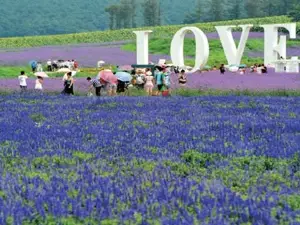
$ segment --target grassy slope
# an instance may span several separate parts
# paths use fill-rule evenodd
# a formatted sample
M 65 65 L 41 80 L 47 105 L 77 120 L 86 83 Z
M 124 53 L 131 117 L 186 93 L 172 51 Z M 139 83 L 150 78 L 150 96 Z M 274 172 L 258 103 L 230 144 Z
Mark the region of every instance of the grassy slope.
M 220 40 L 209 40 L 210 49 L 210 53 L 209 60 L 207 65 L 213 66 L 221 64 L 226 62 L 226 58 Z M 243 59 L 242 58 L 242 63 L 249 65 L 256 63 L 262 63 L 263 59 L 261 58 L 250 58 L 246 56 L 248 51 L 263 51 L 264 47 L 264 39 L 248 39 Z M 169 38 L 165 38 L 163 39 L 151 39 L 149 42 L 149 49 L 150 53 L 157 54 L 165 54 L 169 55 L 170 51 L 171 39 Z M 193 57 L 195 56 L 195 43 L 194 39 L 185 38 L 184 51 L 185 55 Z M 126 51 L 136 51 L 136 43 L 131 43 L 123 46 L 122 49 Z M 288 46 L 295 46 L 300 45 L 300 39 L 295 41 L 288 41 Z M 186 62 L 189 66 L 194 64 L 194 60 L 187 59 Z M 238 45 L 238 42 L 235 44 Z
M 70 34 L 62 35 L 38 36 L 25 37 L 11 38 L 0 38 L 0 48 L 10 48 L 29 47 L 51 45 L 61 45 L 83 43 L 96 43 L 117 41 L 128 40 L 135 40 L 135 35 L 132 31 L 139 30 L 153 30 L 151 37 L 157 38 L 168 37 L 172 37 L 178 30 L 187 25 L 174 25 L 172 26 L 148 27 L 108 31 L 104 31 L 83 33 Z M 270 24 L 275 22 L 278 23 L 287 23 L 291 21 L 291 19 L 285 16 L 278 16 L 276 17 L 272 17 L 258 18 L 238 20 L 223 21 L 208 23 L 189 24 L 188 26 L 195 26 L 201 29 L 205 32 L 215 32 L 215 26 L 229 25 L 248 24 L 253 24 L 254 26 L 253 31 L 262 31 L 262 27 L 257 26 L 263 24 Z M 297 27 L 300 29 L 300 26 Z
M 26 72 L 26 74 L 30 77 L 35 77 L 33 73 L 31 71 L 29 66 L 14 66 L 16 67 L 8 66 L 1 66 L 0 69 L 0 79 L 3 78 L 15 78 L 19 75 L 22 70 Z M 82 68 L 76 75 L 76 77 L 86 77 L 90 76 L 92 77 L 97 75 L 98 73 L 98 69 L 94 68 Z M 64 73 L 48 73 L 46 72 L 49 76 L 53 78 L 58 77 L 62 77 Z M 47 69 L 43 70 L 46 71 L 46 70 Z

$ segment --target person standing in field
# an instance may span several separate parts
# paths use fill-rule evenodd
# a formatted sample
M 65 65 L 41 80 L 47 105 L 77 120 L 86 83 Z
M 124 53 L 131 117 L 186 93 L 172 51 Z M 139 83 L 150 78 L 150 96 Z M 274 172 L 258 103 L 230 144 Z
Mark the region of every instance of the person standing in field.
M 35 82 L 35 90 L 42 91 L 43 89 L 42 85 L 43 83 L 43 78 L 39 76 L 38 76 Z
M 100 81 L 96 79 L 91 79 L 91 77 L 88 77 L 87 80 L 90 84 L 90 86 L 88 92 L 92 92 L 91 91 L 94 87 L 95 91 L 96 96 L 101 96 L 101 89 L 102 85 Z
M 34 60 L 31 64 L 32 72 L 35 73 L 36 71 L 37 66 L 37 62 L 35 61 Z
M 171 82 L 171 76 L 170 78 L 171 73 L 169 69 L 168 68 L 164 68 L 163 72 L 165 77 L 165 87 L 168 91 L 170 90 Z
M 43 63 L 39 62 L 37 64 L 37 72 L 43 72 L 42 64 Z
M 113 96 L 117 95 L 117 89 L 118 81 L 116 80 L 112 81 L 111 80 L 108 84 L 108 94 L 109 96 Z
M 136 75 L 136 83 L 138 88 L 140 89 L 144 89 L 145 79 L 145 75 L 142 70 L 137 70 Z
M 157 67 L 158 70 L 155 75 L 155 79 L 158 90 L 158 94 L 157 92 L 158 96 L 163 90 L 164 92 L 165 78 L 163 71 L 163 68 L 161 67 Z
M 148 70 L 147 68 L 146 72 L 146 76 L 145 78 L 146 82 L 144 86 L 145 90 L 149 96 L 152 96 L 153 87 L 154 87 L 153 81 L 154 79 L 152 75 L 152 73 L 149 68 Z
M 74 67 L 74 71 L 75 69 L 77 72 L 79 65 L 78 63 L 75 59 L 74 61 L 74 65 L 73 63 Z
M 187 82 L 187 78 L 185 72 L 185 70 L 181 70 L 181 72 L 179 74 L 179 84 L 181 87 L 185 87 Z
M 50 72 L 52 71 L 52 62 L 50 58 L 47 62 L 47 71 Z
M 74 79 L 72 77 L 72 73 L 70 72 L 68 73 L 67 74 L 67 78 L 64 82 L 64 94 L 70 95 L 74 95 Z
M 220 69 L 220 73 L 223 74 L 225 73 L 225 68 L 224 64 L 221 64 Z
M 21 71 L 19 76 L 18 77 L 20 85 L 21 91 L 25 91 L 27 88 L 27 84 L 26 80 L 28 79 L 28 76 L 24 74 L 26 73 L 23 71 Z

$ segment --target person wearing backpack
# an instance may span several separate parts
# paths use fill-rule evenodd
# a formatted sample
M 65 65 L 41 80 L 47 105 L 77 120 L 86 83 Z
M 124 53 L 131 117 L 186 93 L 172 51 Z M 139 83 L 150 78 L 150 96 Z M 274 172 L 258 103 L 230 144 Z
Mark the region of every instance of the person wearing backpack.
M 136 79 L 136 83 L 139 89 L 144 89 L 145 79 L 144 75 L 142 71 L 137 71 Z

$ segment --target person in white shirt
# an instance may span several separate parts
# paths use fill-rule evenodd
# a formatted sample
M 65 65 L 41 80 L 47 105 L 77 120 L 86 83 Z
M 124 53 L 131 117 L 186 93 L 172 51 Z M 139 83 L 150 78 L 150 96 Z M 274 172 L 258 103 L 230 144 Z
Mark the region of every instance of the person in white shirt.
M 50 58 L 47 62 L 47 69 L 50 73 L 52 70 L 52 62 Z
M 24 71 L 21 71 L 20 75 L 18 77 L 20 83 L 20 87 L 22 91 L 27 89 L 27 84 L 26 79 L 28 79 L 28 76 L 26 76 Z
M 43 72 L 42 64 L 43 63 L 39 62 L 37 64 L 37 72 Z
M 42 91 L 43 89 L 42 85 L 43 83 L 43 78 L 39 76 L 38 76 L 35 82 L 35 90 L 37 90 Z
M 262 74 L 262 69 L 263 69 L 262 65 L 258 65 L 257 69 L 257 73 L 260 74 Z

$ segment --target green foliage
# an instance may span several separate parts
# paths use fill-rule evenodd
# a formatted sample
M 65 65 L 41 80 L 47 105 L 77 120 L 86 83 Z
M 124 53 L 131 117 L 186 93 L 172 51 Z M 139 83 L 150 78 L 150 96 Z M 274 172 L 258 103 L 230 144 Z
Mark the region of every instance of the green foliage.
M 237 0 L 206 0 L 187 0 L 183 1 L 179 0 L 169 0 L 159 1 L 160 6 L 156 11 L 159 16 L 157 18 L 153 13 L 145 14 L 144 10 L 146 6 L 150 11 L 155 8 L 153 4 L 158 1 L 138 0 L 90 0 L 88 5 L 86 2 L 78 0 L 69 1 L 51 0 L 44 0 L 37 5 L 35 1 L 30 1 L 18 0 L 14 1 L 8 0 L 2 0 L 0 12 L 0 28 L 2 37 L 56 34 L 93 31 L 99 30 L 114 29 L 133 27 L 140 27 L 145 25 L 145 17 L 151 20 L 150 15 L 157 22 L 154 24 L 165 24 L 169 25 L 176 24 L 197 22 L 214 21 L 222 19 L 227 20 L 254 17 L 252 18 L 274 15 L 286 15 L 288 11 L 293 10 L 292 0 Z M 160 7 L 163 12 L 160 13 Z
M 300 210 L 300 195 L 292 195 L 287 197 L 287 202 L 290 207 L 294 210 Z
M 47 120 L 46 119 L 43 115 L 39 113 L 34 113 L 36 114 L 31 114 L 30 117 L 34 122 L 39 123 L 45 121 L 43 120 Z
M 294 7 L 289 11 L 288 15 L 292 18 L 293 18 L 293 21 L 300 21 L 300 4 L 296 4 L 298 5 L 294 5 Z
M 31 78 L 36 78 L 32 72 L 29 72 L 29 66 L 0 66 L 0 78 L 16 78 L 16 80 L 20 73 L 20 71 L 25 71 L 27 76 L 28 76 Z M 96 68 L 82 68 L 81 67 L 80 72 L 77 72 L 76 77 L 92 77 L 99 73 L 99 70 Z M 64 74 L 65 73 L 47 72 L 48 76 L 51 78 L 62 78 Z
M 157 0 L 145 0 L 144 5 L 144 25 L 147 26 L 153 26 L 160 25 L 161 23 L 160 16 L 161 18 L 160 11 L 160 2 Z
M 8 38 L 0 38 L 0 48 L 9 48 L 32 47 L 36 46 L 57 45 L 75 44 L 82 43 L 97 43 L 117 41 L 128 40 L 135 40 L 136 37 L 133 31 L 140 30 L 152 30 L 151 38 L 170 38 L 181 28 L 186 25 L 174 25 L 170 26 L 165 26 L 149 27 L 126 29 L 121 30 L 99 31 L 95 32 L 81 33 L 61 35 L 39 36 L 35 36 Z M 263 31 L 263 29 L 257 25 L 266 24 L 270 24 L 275 22 L 280 23 L 290 22 L 292 20 L 285 16 L 280 16 L 276 17 L 272 17 L 260 18 L 249 19 L 235 20 L 205 23 L 192 24 L 192 26 L 195 26 L 201 29 L 205 32 L 215 32 L 215 26 L 222 25 L 228 25 L 251 24 L 255 25 L 251 31 Z M 300 34 L 300 24 L 297 28 Z M 237 30 L 237 28 L 232 30 Z
M 211 66 L 217 66 L 227 61 L 226 59 L 222 45 L 220 40 L 209 40 L 210 49 L 210 53 L 209 60 L 207 64 Z M 264 49 L 264 39 L 248 39 L 246 44 L 245 53 L 242 59 L 243 64 L 245 64 L 249 66 L 255 63 L 260 63 L 264 60 L 261 58 L 247 57 L 247 52 L 252 51 L 261 51 L 261 49 Z M 167 55 L 170 54 L 170 49 L 172 38 L 163 38 L 159 39 L 153 38 L 155 39 L 150 39 L 149 44 L 149 49 L 150 53 L 155 54 L 163 54 Z M 190 38 L 186 38 L 184 44 L 184 52 L 185 56 L 194 57 L 195 55 L 195 51 L 196 47 L 195 40 Z M 126 51 L 136 51 L 136 43 L 130 43 L 123 46 L 122 49 Z M 300 42 L 297 40 L 291 41 L 289 39 L 287 46 L 299 45 Z M 186 64 L 192 66 L 194 65 L 194 59 L 187 58 L 185 61 Z M 238 43 L 235 44 L 238 45 Z
M 205 167 L 208 165 L 209 165 L 214 162 L 218 157 L 219 159 L 219 155 L 215 154 L 207 153 L 200 152 L 195 150 L 187 150 L 182 156 L 182 158 L 185 162 L 190 164 L 194 166 Z

